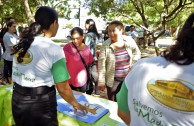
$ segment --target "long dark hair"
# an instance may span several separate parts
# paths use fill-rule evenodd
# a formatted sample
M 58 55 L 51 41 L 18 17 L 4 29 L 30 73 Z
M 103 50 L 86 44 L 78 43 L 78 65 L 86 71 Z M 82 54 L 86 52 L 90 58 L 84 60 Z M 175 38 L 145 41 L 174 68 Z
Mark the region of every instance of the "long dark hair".
M 165 51 L 164 52 L 162 55 L 165 59 L 169 61 L 174 62 L 180 65 L 188 65 L 194 62 L 194 25 L 193 27 L 194 19 L 194 13 L 192 13 L 188 18 L 182 28 L 180 33 L 178 35 L 176 44 L 170 47 L 170 49 Z
M 23 36 L 23 37 L 18 44 L 14 46 L 14 50 L 13 54 L 17 53 L 19 50 L 19 54 L 17 60 L 19 63 L 23 62 L 23 58 L 27 51 L 30 47 L 33 41 L 34 41 L 34 37 L 42 33 L 44 28 L 46 30 L 48 30 L 49 29 L 51 24 L 56 20 L 58 20 L 58 16 L 57 12 L 53 9 L 49 7 L 45 6 L 42 6 L 36 11 L 35 16 L 35 22 L 30 25 L 28 30 L 27 30 Z
M 89 24 L 89 28 L 87 33 L 92 32 L 96 34 L 99 39 L 99 34 L 96 27 L 95 21 L 92 19 L 87 19 L 85 23 L 85 24 Z

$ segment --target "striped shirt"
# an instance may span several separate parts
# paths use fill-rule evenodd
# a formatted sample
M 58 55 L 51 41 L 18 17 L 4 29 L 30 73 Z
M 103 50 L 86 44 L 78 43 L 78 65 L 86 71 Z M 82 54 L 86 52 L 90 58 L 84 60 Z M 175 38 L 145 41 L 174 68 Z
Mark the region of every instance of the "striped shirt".
M 124 77 L 128 74 L 130 66 L 130 57 L 125 47 L 117 50 L 116 49 L 114 53 L 115 55 L 115 77 Z
M 98 59 L 98 84 L 101 85 L 105 85 L 109 87 L 112 87 L 114 83 L 115 69 L 115 57 L 114 50 L 111 44 L 111 40 L 109 39 L 104 42 L 103 43 L 101 47 Z M 130 57 L 130 67 L 132 64 L 132 60 L 135 61 L 136 61 L 141 58 L 141 53 L 135 41 L 129 36 L 122 35 L 125 42 L 125 47 Z

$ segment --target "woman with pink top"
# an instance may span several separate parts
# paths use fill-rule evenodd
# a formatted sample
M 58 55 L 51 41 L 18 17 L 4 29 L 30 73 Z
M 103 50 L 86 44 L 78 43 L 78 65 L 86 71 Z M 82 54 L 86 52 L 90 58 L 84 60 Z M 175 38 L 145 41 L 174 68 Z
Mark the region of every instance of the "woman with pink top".
M 81 55 L 87 65 L 93 62 L 94 60 L 94 59 L 90 50 L 88 46 L 83 43 L 84 38 L 84 34 L 82 29 L 78 27 L 76 27 L 72 29 L 70 33 L 71 35 L 72 42 L 69 43 L 65 45 L 63 49 L 66 57 L 66 61 L 68 71 L 71 77 L 69 80 L 69 83 L 72 89 L 73 90 L 74 90 L 85 93 L 86 92 L 87 94 L 91 94 L 93 90 L 91 91 L 86 91 L 86 85 L 88 77 L 87 76 L 87 72 L 83 63 L 80 56 Z

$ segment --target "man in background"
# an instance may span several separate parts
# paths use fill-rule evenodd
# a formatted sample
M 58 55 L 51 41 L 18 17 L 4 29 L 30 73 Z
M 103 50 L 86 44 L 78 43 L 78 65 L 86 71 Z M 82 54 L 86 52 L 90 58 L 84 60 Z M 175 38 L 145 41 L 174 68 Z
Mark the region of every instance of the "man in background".
M 131 29 L 127 32 L 126 33 L 127 36 L 131 36 L 136 42 L 137 40 L 138 34 L 135 30 L 135 26 L 133 25 L 131 25 L 130 28 Z

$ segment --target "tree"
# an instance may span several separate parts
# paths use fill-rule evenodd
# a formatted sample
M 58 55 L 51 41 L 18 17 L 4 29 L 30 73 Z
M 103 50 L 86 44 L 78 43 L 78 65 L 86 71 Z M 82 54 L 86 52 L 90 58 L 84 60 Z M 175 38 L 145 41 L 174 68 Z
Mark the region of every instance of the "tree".
M 188 11 L 193 5 L 194 0 L 126 0 L 126 2 L 120 3 L 114 2 L 114 0 L 85 0 L 85 7 L 90 8 L 90 13 L 94 13 L 97 16 L 102 16 L 106 19 L 108 20 L 112 20 L 116 17 L 118 18 L 125 23 L 134 23 L 139 26 L 143 28 L 147 32 L 144 32 L 145 40 L 150 36 L 152 37 L 154 42 L 159 37 L 164 33 L 168 25 L 173 24 L 177 24 L 176 25 L 177 26 L 182 24 L 179 24 L 175 23 L 175 21 L 179 20 L 179 23 L 182 23 L 185 18 L 180 18 L 179 14 L 183 12 Z M 163 30 L 156 36 L 154 36 L 154 33 L 159 30 Z M 147 47 L 147 41 L 145 41 L 144 46 Z M 183 17 L 187 17 L 188 12 L 183 14 L 187 16 L 183 16 Z
M 31 10 L 30 9 L 28 0 L 23 0 L 25 7 L 25 11 L 28 18 L 28 22 L 31 23 L 34 21 Z
M 59 17 L 69 18 L 69 13 L 70 15 L 71 10 L 69 7 L 68 0 L 0 0 L 0 11 L 3 13 L 0 13 L 0 21 L 2 26 L 4 26 L 6 18 L 11 16 L 11 17 L 15 18 L 16 22 L 21 22 L 29 24 L 34 21 L 34 17 L 33 19 L 34 14 L 38 7 L 45 5 L 48 6 L 55 8 L 58 11 Z M 79 2 L 81 1 L 77 0 L 75 0 Z
M 68 1 L 70 0 L 45 0 L 45 2 L 48 6 L 52 6 L 51 7 L 56 9 L 58 13 L 59 17 L 64 17 L 62 18 L 70 19 L 70 17 L 71 9 L 76 8 L 76 6 L 75 4 L 73 8 L 71 7 L 70 6 L 70 1 L 71 3 L 76 1 L 76 3 L 80 4 L 81 3 L 80 0 Z
M 29 0 L 31 1 L 25 0 L 3 0 L 1 5 L 0 6 L 0 11 L 3 13 L 0 13 L 0 20 L 2 21 L 0 21 L 3 26 L 5 24 L 5 20 L 7 17 L 11 17 L 15 18 L 16 22 L 30 23 L 33 19 L 34 12 L 38 5 L 40 4 L 37 2 L 42 0 Z

